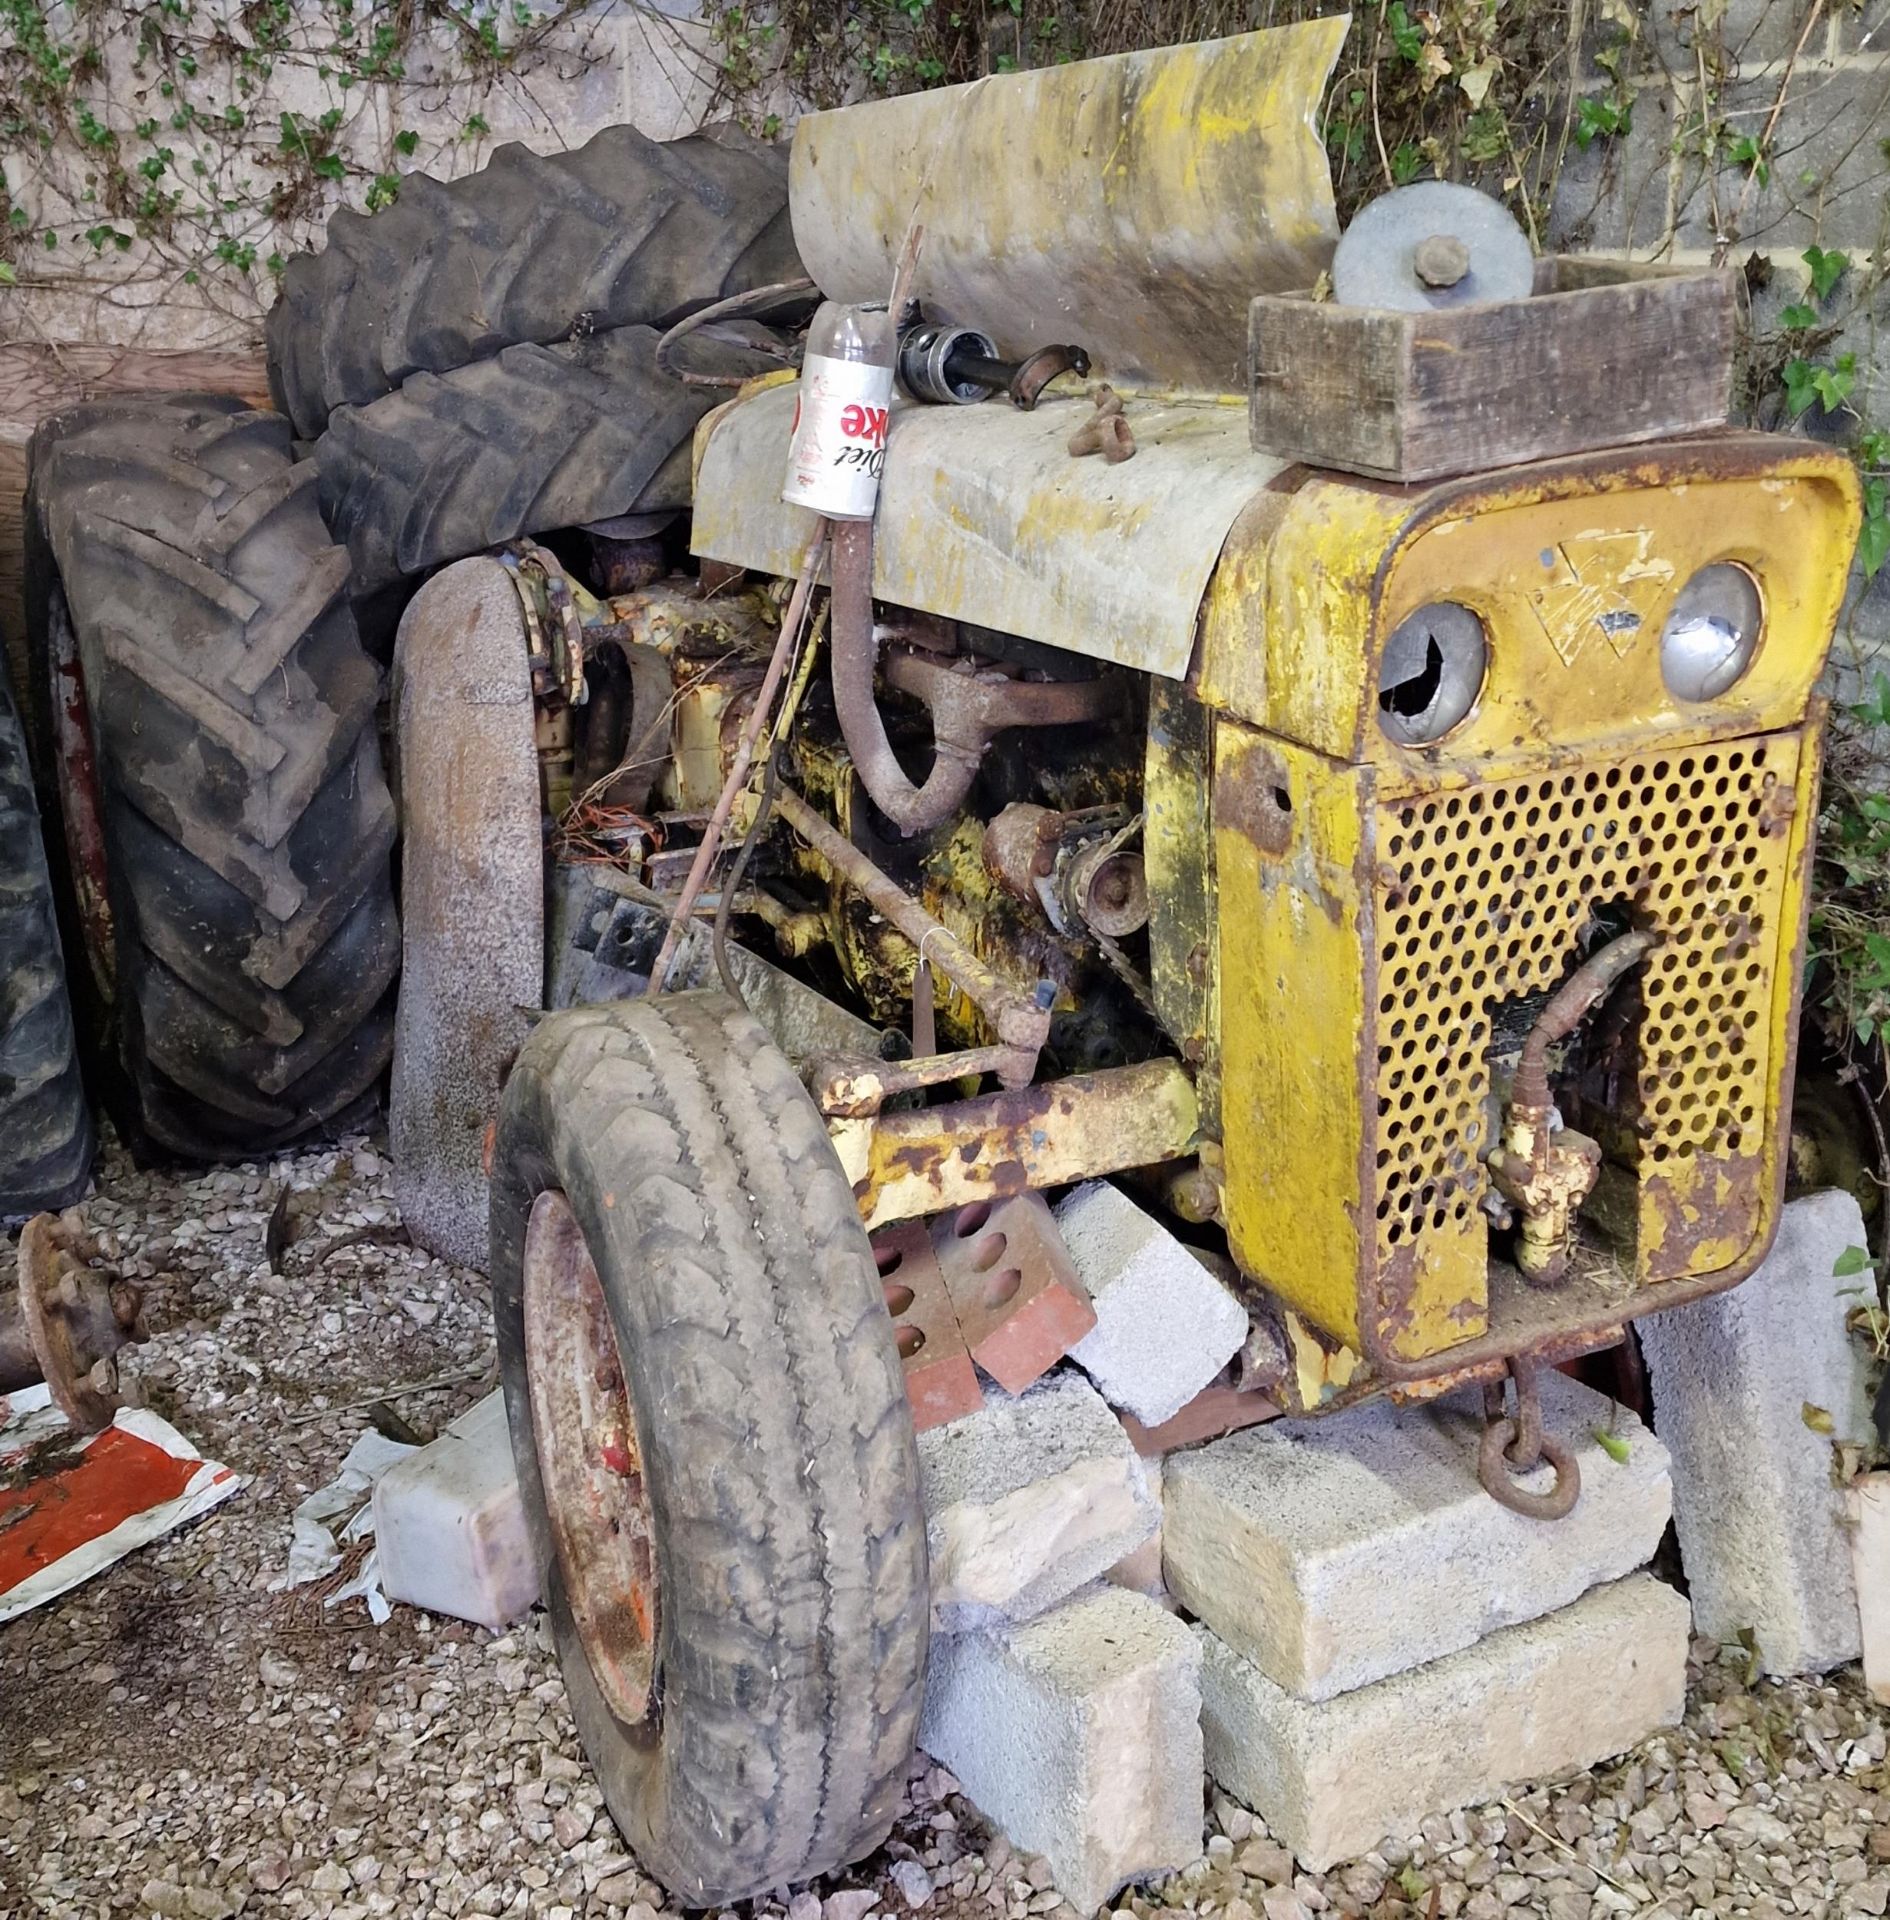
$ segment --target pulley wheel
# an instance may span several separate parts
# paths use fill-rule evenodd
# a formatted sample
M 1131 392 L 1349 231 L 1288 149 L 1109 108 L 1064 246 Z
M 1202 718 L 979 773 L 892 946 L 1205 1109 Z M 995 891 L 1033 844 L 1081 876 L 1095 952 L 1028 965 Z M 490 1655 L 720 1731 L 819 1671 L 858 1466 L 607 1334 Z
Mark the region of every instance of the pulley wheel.
M 1509 211 L 1488 195 L 1462 184 L 1427 180 L 1389 192 L 1363 209 L 1340 238 L 1332 263 L 1334 299 L 1341 305 L 1410 311 L 1525 298 L 1533 291 L 1534 258 L 1527 236 Z

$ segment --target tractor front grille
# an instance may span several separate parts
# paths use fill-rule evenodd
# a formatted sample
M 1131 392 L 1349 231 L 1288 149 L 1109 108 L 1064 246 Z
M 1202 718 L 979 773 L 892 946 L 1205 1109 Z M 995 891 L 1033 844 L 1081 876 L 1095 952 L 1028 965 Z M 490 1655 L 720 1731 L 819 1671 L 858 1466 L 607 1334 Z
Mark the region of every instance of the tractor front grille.
M 1377 807 L 1375 1218 L 1378 1268 L 1458 1268 L 1473 1295 L 1489 1253 L 1484 1215 L 1492 1037 L 1504 1005 L 1552 991 L 1582 957 L 1581 937 L 1597 913 L 1657 933 L 1661 943 L 1618 995 L 1637 1016 L 1609 1145 L 1629 1165 L 1638 1189 L 1631 1267 L 1642 1284 L 1724 1265 L 1719 1249 L 1752 1238 L 1768 1203 L 1756 1170 L 1766 1130 L 1779 1125 L 1775 988 L 1797 938 L 1796 912 L 1786 913 L 1794 836 L 1789 830 L 1802 741 L 1794 732 L 1588 764 L 1576 770 L 1400 798 Z M 1620 1020 L 1618 1006 L 1591 1017 Z

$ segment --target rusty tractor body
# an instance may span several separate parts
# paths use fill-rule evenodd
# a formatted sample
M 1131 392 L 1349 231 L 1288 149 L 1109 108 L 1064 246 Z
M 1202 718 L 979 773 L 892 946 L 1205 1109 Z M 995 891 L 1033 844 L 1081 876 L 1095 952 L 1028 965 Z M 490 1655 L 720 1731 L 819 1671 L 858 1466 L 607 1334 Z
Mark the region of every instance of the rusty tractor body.
M 1022 407 L 894 404 L 877 522 L 834 541 L 828 677 L 805 648 L 779 724 L 769 823 L 724 916 L 847 1011 L 790 1036 L 870 1226 L 1128 1168 L 1226 1246 L 1277 1346 L 1276 1403 L 1307 1411 L 1373 1388 L 1420 1394 L 1612 1344 L 1633 1316 L 1737 1281 L 1769 1247 L 1782 1194 L 1821 720 L 1815 696 L 1857 513 L 1848 463 L 1806 441 L 1725 431 L 1404 486 L 1286 463 L 1252 447 L 1239 394 L 1247 296 L 1312 280 L 1335 227 L 1309 106 L 1338 43 L 1324 24 L 808 117 L 795 137 L 792 201 L 801 253 L 828 294 L 882 295 L 909 224 L 925 226 L 914 287 L 930 319 L 970 323 L 1017 355 L 1049 336 L 1080 339 L 1120 400 L 1133 458 L 1071 451 L 1098 409 L 1069 378 Z M 701 570 L 593 600 L 543 554 L 513 564 L 529 615 L 547 806 L 568 811 L 561 844 L 580 894 L 608 871 L 673 900 L 723 782 L 814 521 L 778 496 L 796 389 L 784 376 L 745 386 L 698 429 L 692 547 Z M 1751 598 L 1758 624 L 1749 659 L 1724 687 L 1676 692 L 1662 644 L 1703 577 Z M 1161 222 L 1161 270 L 1109 288 L 1111 222 Z M 844 683 L 863 660 L 890 727 L 862 751 Z M 978 196 L 946 195 L 927 171 L 941 152 L 994 161 Z M 1127 125 L 1135 160 L 1112 185 L 1102 132 Z M 1021 142 L 1055 168 L 1055 193 L 1034 172 L 995 164 Z M 1266 213 L 1236 232 L 1210 215 L 1231 199 Z M 925 818 L 900 800 L 930 761 Z
M 1572 1459 L 1542 1428 L 1533 1371 L 1618 1344 L 1633 1317 L 1739 1281 L 1767 1252 L 1783 1198 L 1822 714 L 1815 695 L 1859 518 L 1854 468 L 1805 440 L 1718 428 L 1659 431 L 1649 405 L 1581 417 L 1531 395 L 1561 445 L 1479 471 L 1479 391 L 1459 375 L 1460 471 L 1402 483 L 1256 446 L 1248 309 L 1316 284 L 1337 236 L 1315 109 L 1346 23 L 1338 19 L 808 116 L 795 133 L 790 192 L 797 247 L 820 294 L 865 303 L 905 287 L 922 309 L 912 392 L 893 400 L 875 518 L 831 526 L 780 497 L 798 399 L 791 371 L 735 384 L 695 430 L 691 519 L 590 529 L 590 590 L 568 539 L 458 563 L 413 600 L 396 656 L 406 942 L 390 1128 L 404 1215 L 418 1238 L 491 1270 L 513 1439 L 575 1708 L 616 1817 L 651 1870 L 702 1903 L 801 1878 L 878 1844 L 923 1689 L 927 1579 L 910 1402 L 979 1404 L 971 1357 L 925 1356 L 925 1316 L 948 1296 L 987 1375 L 1023 1387 L 1081 1334 L 1052 1278 L 965 1270 L 938 1215 L 971 1234 L 1001 1205 L 1054 1243 L 1038 1191 L 1120 1175 L 1237 1290 L 1251 1327 L 1231 1375 L 1138 1443 L 1156 1451 L 1260 1418 L 1484 1386 L 1483 1484 L 1517 1511 L 1552 1520 L 1578 1497 Z M 833 1740 L 824 1813 L 721 1777 L 725 1703 L 752 1698 L 755 1751 Z M 941 341 L 964 327 L 988 398 L 953 389 Z M 690 1808 L 737 1809 L 726 1845 Z

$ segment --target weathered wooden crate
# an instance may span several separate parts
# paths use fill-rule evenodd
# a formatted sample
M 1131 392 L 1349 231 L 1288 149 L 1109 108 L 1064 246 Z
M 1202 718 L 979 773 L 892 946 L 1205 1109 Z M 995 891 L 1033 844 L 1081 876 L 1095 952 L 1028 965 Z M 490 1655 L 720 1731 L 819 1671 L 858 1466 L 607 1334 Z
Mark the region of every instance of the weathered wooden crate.
M 1736 323 L 1736 275 L 1731 271 L 1674 270 L 1551 255 L 1537 262 L 1536 292 L 1530 299 L 1412 312 L 1340 306 L 1301 294 L 1257 296 L 1250 309 L 1250 421 L 1253 446 L 1276 456 L 1389 480 L 1425 480 L 1722 426 L 1729 419 Z

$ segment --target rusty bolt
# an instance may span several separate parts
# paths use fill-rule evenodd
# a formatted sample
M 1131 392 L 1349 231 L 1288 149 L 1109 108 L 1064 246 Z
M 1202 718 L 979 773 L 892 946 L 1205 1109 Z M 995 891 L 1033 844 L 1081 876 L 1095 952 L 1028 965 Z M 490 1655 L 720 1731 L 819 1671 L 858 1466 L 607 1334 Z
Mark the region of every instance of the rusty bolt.
M 1432 289 L 1445 289 L 1459 284 L 1468 272 L 1471 264 L 1469 250 L 1461 239 L 1449 234 L 1433 234 L 1420 241 L 1414 251 L 1413 266 L 1418 279 Z

